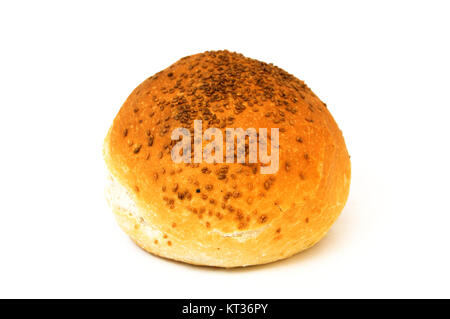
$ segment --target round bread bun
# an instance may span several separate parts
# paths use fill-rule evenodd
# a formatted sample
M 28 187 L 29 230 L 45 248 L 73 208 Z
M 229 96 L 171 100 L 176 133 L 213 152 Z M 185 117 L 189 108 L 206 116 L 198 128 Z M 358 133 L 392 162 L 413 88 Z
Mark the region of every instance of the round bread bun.
M 326 106 L 302 81 L 278 67 L 227 51 L 210 51 L 183 58 L 166 69 L 148 78 L 133 91 L 119 111 L 105 139 L 104 156 L 110 174 L 107 198 L 121 228 L 141 247 L 152 254 L 192 264 L 222 267 L 234 267 L 264 264 L 289 257 L 314 245 L 326 234 L 342 210 L 348 197 L 350 181 L 350 160 L 342 134 Z M 204 130 L 215 126 L 225 134 L 225 128 L 279 128 L 279 170 L 273 174 L 263 174 L 260 169 L 263 163 L 177 163 L 172 160 L 171 150 L 175 142 L 170 138 L 174 128 L 183 127 L 193 131 L 193 120 L 202 120 Z

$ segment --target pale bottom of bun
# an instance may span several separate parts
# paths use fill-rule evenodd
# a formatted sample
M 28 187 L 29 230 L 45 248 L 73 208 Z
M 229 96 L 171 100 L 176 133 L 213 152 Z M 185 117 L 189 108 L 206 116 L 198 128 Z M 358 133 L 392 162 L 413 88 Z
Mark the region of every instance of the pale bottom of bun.
M 108 185 L 106 189 L 106 196 L 121 229 L 139 246 L 148 252 L 158 256 L 195 265 L 209 266 L 227 268 L 242 267 L 269 263 L 289 257 L 315 245 L 326 233 L 326 231 L 314 235 L 304 240 L 297 240 L 286 243 L 283 247 L 275 246 L 264 249 L 256 244 L 267 232 L 264 228 L 254 231 L 226 234 L 214 234 L 217 246 L 221 246 L 222 250 L 212 249 L 210 243 L 202 243 L 200 239 L 195 243 L 185 241 L 172 237 L 168 239 L 161 227 L 149 223 L 142 217 L 149 214 L 143 214 L 142 208 L 138 207 L 127 189 L 120 184 L 115 178 L 110 175 Z M 268 224 L 266 228 L 272 228 Z
M 163 231 L 154 225 L 146 223 L 142 217 L 142 214 L 128 191 L 111 175 L 109 175 L 106 190 L 106 196 L 109 204 L 121 229 L 140 247 L 148 252 L 157 256 L 197 265 L 208 265 L 215 266 L 214 261 L 199 257 L 190 256 L 189 251 L 184 251 L 182 255 L 178 254 L 165 243 L 164 244 L 165 235 Z

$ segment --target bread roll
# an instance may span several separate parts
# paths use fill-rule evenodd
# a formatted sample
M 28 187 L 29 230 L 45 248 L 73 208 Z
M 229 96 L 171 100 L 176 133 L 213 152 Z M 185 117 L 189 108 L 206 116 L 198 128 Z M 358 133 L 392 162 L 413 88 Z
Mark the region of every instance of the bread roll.
M 350 160 L 342 134 L 326 106 L 301 80 L 275 66 L 226 51 L 210 51 L 183 58 L 166 69 L 148 78 L 133 91 L 118 113 L 105 139 L 104 156 L 110 175 L 107 195 L 110 205 L 121 228 L 141 247 L 152 254 L 192 264 L 222 267 L 234 267 L 264 264 L 289 257 L 314 245 L 325 235 L 342 210 L 348 197 L 350 181 Z M 177 141 L 170 139 L 174 128 L 185 127 L 193 134 L 194 120 L 202 120 L 202 132 L 209 128 L 219 128 L 224 137 L 226 128 L 256 128 L 279 129 L 278 170 L 270 175 L 261 173 L 264 165 L 258 157 L 257 163 L 193 162 L 191 153 L 191 163 L 175 163 L 170 152 Z M 203 147 L 210 142 L 202 141 Z

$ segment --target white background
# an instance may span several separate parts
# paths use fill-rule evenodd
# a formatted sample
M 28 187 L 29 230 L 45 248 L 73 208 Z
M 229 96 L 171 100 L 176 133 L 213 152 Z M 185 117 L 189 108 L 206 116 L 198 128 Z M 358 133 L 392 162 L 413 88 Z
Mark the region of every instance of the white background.
M 84 297 L 211 298 L 418 297 L 450 297 L 450 211 L 449 207 L 450 23 L 448 2 L 428 1 L 354 1 L 268 2 L 235 1 L 131 2 L 100 1 L 44 2 L 1 1 L 0 9 L 0 297 Z M 105 170 L 102 158 L 102 142 L 113 119 L 127 96 L 141 81 L 184 56 L 208 50 L 225 48 L 267 62 L 272 62 L 305 81 L 328 106 L 343 131 L 352 160 L 352 182 L 349 200 L 341 216 L 326 237 L 315 247 L 290 259 L 265 266 L 228 270 L 191 266 L 154 257 L 135 246 L 118 227 L 104 199 Z

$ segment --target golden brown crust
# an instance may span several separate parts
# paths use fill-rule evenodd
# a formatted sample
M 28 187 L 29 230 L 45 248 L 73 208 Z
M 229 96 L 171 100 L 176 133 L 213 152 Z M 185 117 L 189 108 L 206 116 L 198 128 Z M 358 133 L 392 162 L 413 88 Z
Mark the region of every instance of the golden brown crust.
M 120 205 L 112 204 L 118 217 L 120 225 L 142 248 L 159 255 L 195 264 L 230 267 L 265 263 L 288 257 L 313 245 L 323 237 L 342 210 L 348 195 L 350 180 L 350 161 L 342 135 L 326 106 L 303 82 L 277 67 L 227 51 L 218 51 L 199 54 L 183 58 L 168 68 L 147 79 L 134 90 L 121 108 L 105 140 L 105 161 L 116 182 L 125 188 L 138 210 L 130 216 Z M 259 164 L 175 164 L 171 158 L 171 131 L 177 127 L 192 129 L 193 119 L 203 120 L 203 130 L 209 127 L 258 128 L 279 128 L 280 168 L 276 174 L 270 175 L 259 174 Z M 127 227 L 134 223 L 141 226 Z

